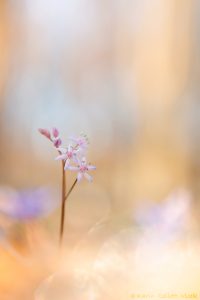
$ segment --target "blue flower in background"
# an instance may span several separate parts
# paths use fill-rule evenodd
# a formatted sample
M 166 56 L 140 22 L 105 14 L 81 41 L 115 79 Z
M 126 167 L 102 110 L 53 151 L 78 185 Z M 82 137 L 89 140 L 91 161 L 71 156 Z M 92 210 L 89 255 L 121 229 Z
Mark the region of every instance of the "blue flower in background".
M 46 216 L 53 212 L 57 207 L 59 203 L 51 194 L 49 190 L 44 188 L 23 190 L 18 192 L 14 190 L 6 188 L 0 188 L 0 213 L 10 218 L 17 220 L 24 220 L 24 221 L 32 219 L 41 218 Z
M 187 191 L 181 190 L 177 190 L 177 191 L 169 195 L 165 200 L 160 203 L 148 204 L 144 205 L 137 210 L 134 216 L 136 223 L 144 229 L 145 235 L 160 241 L 160 242 L 164 242 L 175 239 L 182 234 L 184 234 L 187 230 L 189 219 L 191 202 L 190 195 Z

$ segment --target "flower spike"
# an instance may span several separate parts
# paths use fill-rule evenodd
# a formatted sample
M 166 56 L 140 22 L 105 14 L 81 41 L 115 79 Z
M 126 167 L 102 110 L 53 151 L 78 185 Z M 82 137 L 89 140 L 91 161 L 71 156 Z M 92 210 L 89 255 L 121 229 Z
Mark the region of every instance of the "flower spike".
M 62 143 L 58 129 L 54 127 L 51 132 L 49 130 L 40 128 L 39 131 L 40 133 L 51 141 L 56 148 L 59 154 L 54 160 L 62 161 L 62 201 L 61 210 L 60 233 L 60 246 L 62 243 L 64 230 L 65 210 L 65 205 L 66 201 L 70 195 L 75 186 L 77 182 L 79 182 L 84 178 L 91 182 L 93 179 L 91 175 L 88 172 L 96 169 L 96 167 L 87 163 L 85 156 L 87 151 L 89 142 L 87 136 L 83 134 L 77 137 L 71 137 L 68 139 L 72 142 L 66 147 L 60 147 Z M 66 188 L 65 171 L 69 170 L 77 172 L 77 176 L 74 182 L 71 187 L 67 192 Z

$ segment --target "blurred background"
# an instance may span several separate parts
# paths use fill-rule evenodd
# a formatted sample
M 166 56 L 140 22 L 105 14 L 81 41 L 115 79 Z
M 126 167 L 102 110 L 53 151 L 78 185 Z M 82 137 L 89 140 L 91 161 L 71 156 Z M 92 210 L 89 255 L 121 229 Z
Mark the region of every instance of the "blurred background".
M 199 53 L 200 49 L 199 30 L 200 2 L 193 0 L 103 0 L 99 1 L 77 0 L 34 0 L 0 0 L 0 7 L 0 183 L 3 190 L 10 189 L 16 191 L 46 186 L 52 191 L 56 199 L 60 198 L 61 168 L 54 160 L 56 153 L 52 146 L 36 131 L 40 127 L 45 128 L 58 127 L 64 141 L 70 135 L 78 135 L 81 131 L 89 135 L 90 143 L 89 161 L 97 166 L 92 186 L 85 181 L 75 190 L 68 204 L 68 217 L 66 222 L 67 238 L 73 244 L 94 224 L 104 217 L 115 215 L 131 214 L 140 201 L 148 199 L 159 202 L 176 189 L 181 187 L 190 190 L 194 200 L 193 205 L 198 208 L 200 192 L 200 155 L 200 125 L 199 78 L 200 66 Z M 60 210 L 56 210 L 44 224 L 55 236 L 55 245 Z M 14 242 L 16 247 L 22 244 L 19 235 L 19 225 L 14 225 Z M 13 298 L 6 298 L 10 288 L 9 281 L 3 280 L 2 287 L 6 299 L 17 299 L 17 295 Z M 36 231 L 43 235 L 47 234 L 38 223 Z M 74 178 L 70 173 L 67 177 L 68 187 Z M 3 217 L 2 224 L 11 227 Z M 8 274 L 14 269 L 6 266 Z M 19 299 L 29 299 L 27 295 Z M 9 264 L 11 258 L 6 256 Z

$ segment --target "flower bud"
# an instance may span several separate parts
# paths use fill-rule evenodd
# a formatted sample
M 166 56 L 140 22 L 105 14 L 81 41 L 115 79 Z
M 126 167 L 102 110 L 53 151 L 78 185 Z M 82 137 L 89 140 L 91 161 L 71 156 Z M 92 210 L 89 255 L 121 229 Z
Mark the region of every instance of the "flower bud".
M 54 140 L 53 143 L 56 148 L 58 148 L 62 143 L 61 139 L 59 138 L 58 138 Z
M 50 140 L 51 140 L 51 135 L 49 131 L 50 130 L 39 128 L 38 131 L 43 135 Z
M 53 127 L 55 128 L 52 128 L 52 133 L 55 139 L 56 138 L 59 136 L 59 132 L 57 128 Z

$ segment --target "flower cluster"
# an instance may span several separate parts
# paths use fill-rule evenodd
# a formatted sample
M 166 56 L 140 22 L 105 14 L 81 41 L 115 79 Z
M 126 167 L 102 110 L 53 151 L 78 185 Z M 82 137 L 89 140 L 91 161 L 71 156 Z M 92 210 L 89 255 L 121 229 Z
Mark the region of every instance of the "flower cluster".
M 45 129 L 39 129 L 39 132 L 51 141 L 57 149 L 59 153 L 59 155 L 54 159 L 64 161 L 64 169 L 67 170 L 76 171 L 77 173 L 77 181 L 79 182 L 84 178 L 91 182 L 92 180 L 92 176 L 88 174 L 88 171 L 94 170 L 97 168 L 96 167 L 92 165 L 87 163 L 86 156 L 89 144 L 87 136 L 83 134 L 77 137 L 69 137 L 69 141 L 70 141 L 69 145 L 66 147 L 61 147 L 62 143 L 62 141 L 59 136 L 59 132 L 57 128 L 53 128 L 51 133 L 49 130 Z

